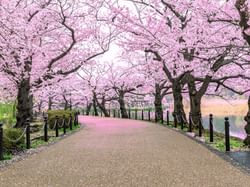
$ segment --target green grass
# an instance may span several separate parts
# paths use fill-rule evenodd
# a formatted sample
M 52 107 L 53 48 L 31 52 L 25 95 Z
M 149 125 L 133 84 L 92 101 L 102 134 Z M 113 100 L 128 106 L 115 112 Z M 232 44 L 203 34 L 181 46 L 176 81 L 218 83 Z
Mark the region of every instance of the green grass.
M 14 157 L 13 156 L 11 153 L 7 152 L 5 153 L 4 154 L 4 160 L 10 160 Z
M 205 130 L 204 134 L 205 140 L 206 143 L 210 145 L 216 149 L 220 151 L 225 151 L 226 147 L 225 146 L 225 135 L 221 133 L 215 132 L 214 133 L 214 142 L 212 143 L 211 144 L 210 139 L 209 130 Z M 244 141 L 240 139 L 235 137 L 230 137 L 230 148 L 232 149 L 236 149 L 245 148 L 245 146 L 243 142 Z

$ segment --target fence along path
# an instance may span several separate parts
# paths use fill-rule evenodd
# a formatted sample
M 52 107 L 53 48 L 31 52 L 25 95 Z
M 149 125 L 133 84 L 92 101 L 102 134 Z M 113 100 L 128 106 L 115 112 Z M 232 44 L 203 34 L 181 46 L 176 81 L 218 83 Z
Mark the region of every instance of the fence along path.
M 79 118 L 86 126 L 81 131 L 49 147 L 45 150 L 22 161 L 16 163 L 0 171 L 0 186 L 8 187 L 21 186 L 60 186 L 93 187 L 106 186 L 110 187 L 137 186 L 154 186 L 159 187 L 164 186 L 216 186 L 230 186 L 249 187 L 250 181 L 250 177 L 202 146 L 182 135 L 169 129 L 147 122 L 121 119 L 90 117 L 85 116 Z

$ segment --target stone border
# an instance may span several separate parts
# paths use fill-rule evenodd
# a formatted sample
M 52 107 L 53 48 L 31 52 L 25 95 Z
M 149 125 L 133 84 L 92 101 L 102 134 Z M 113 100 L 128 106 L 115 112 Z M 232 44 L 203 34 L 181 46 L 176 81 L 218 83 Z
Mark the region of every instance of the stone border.
M 83 123 L 81 123 L 80 128 L 75 130 L 76 131 L 71 131 L 70 133 L 63 135 L 65 134 L 60 135 L 55 141 L 51 142 L 47 143 L 49 144 L 42 145 L 37 148 L 32 148 L 27 150 L 27 149 L 21 152 L 16 155 L 15 154 L 11 160 L 8 160 L 0 161 L 0 172 L 13 164 L 20 161 L 24 160 L 30 156 L 38 153 L 59 142 L 64 139 L 73 135 L 81 130 L 85 127 L 85 124 Z

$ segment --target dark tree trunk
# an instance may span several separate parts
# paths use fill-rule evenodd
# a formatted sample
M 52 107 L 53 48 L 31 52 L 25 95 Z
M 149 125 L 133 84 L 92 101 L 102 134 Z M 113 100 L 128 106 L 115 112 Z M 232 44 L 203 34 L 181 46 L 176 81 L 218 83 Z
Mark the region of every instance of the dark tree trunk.
M 162 98 L 160 86 L 161 85 L 157 84 L 155 86 L 155 98 L 154 102 L 155 108 L 155 121 L 157 122 L 162 120 L 163 118 L 163 113 L 162 102 Z
M 72 110 L 72 100 L 70 99 L 69 105 L 69 109 Z
M 179 81 L 173 81 L 172 86 L 174 101 L 174 109 L 173 116 L 174 114 L 178 122 L 182 121 L 181 120 L 182 117 L 184 119 L 182 120 L 186 123 L 187 122 L 186 117 L 186 115 L 184 109 L 182 93 L 182 86 Z
M 122 118 L 128 118 L 128 114 L 126 108 L 124 98 L 125 94 L 121 91 L 120 90 L 119 95 L 118 101 L 120 108 L 120 110 Z
M 88 103 L 90 104 L 87 104 L 86 115 L 88 116 L 90 114 L 91 106 L 92 108 L 92 103 Z
M 65 95 L 63 95 L 64 103 L 64 110 L 68 110 L 70 108 L 70 104 L 67 99 Z
M 97 105 L 101 110 L 103 113 L 105 117 L 110 117 L 108 110 L 106 109 L 105 102 L 106 104 L 105 99 L 103 96 L 102 101 L 103 102 L 99 102 L 97 98 L 95 97 Z
M 51 96 L 50 98 L 49 96 L 48 106 L 48 110 L 52 110 L 53 101 Z
M 201 119 L 201 97 L 198 93 L 196 89 L 195 81 L 193 76 L 190 76 L 188 84 L 189 95 L 190 99 L 190 114 L 193 126 L 197 128 Z
M 245 129 L 247 136 L 244 141 L 245 144 L 249 146 L 250 146 L 250 97 L 249 95 L 248 102 L 248 112 L 244 119 L 245 119 L 245 120 L 247 124 L 246 123 Z
M 42 107 L 43 101 L 40 101 L 38 104 L 38 113 L 41 114 L 42 112 Z
M 68 110 L 70 108 L 68 102 L 65 102 L 64 106 L 64 110 Z
M 34 115 L 33 117 L 34 113 L 33 114 L 34 103 L 33 99 L 34 97 L 32 93 L 29 98 L 29 102 L 30 116 L 30 121 L 33 121 L 33 119 Z
M 110 117 L 109 112 L 107 110 L 105 106 L 99 103 L 98 104 L 99 109 L 100 108 L 103 113 L 105 117 Z
M 16 126 L 14 127 L 21 128 L 25 127 L 27 119 L 30 119 L 32 116 L 32 105 L 33 101 L 30 100 L 32 100 L 32 96 L 30 94 L 30 79 L 23 79 L 20 83 L 18 87 L 17 102 L 17 112 L 16 121 L 17 119 Z
M 93 103 L 94 115 L 97 116 L 98 116 L 98 113 L 96 101 L 97 100 L 93 99 Z

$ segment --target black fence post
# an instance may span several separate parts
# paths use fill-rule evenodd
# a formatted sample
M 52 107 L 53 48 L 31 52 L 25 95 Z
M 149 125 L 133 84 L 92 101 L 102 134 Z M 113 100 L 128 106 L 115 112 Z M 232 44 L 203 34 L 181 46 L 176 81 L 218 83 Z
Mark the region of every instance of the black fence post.
M 27 119 L 26 124 L 26 148 L 29 149 L 30 149 L 31 145 L 30 147 L 31 144 L 30 139 L 30 121 L 31 120 Z
M 113 112 L 113 116 L 115 119 L 116 115 L 116 110 L 114 108 Z
M 101 112 L 101 118 L 103 116 L 103 112 L 101 110 L 100 114 Z
M 150 116 L 151 114 L 151 110 L 149 108 L 148 113 L 148 121 L 151 121 L 151 116 Z
M 169 120 L 169 111 L 167 111 L 167 125 L 169 126 L 170 125 Z
M 161 118 L 161 124 L 164 124 L 164 116 L 163 118 L 164 114 L 165 113 L 162 113 Z
M 66 119 L 64 114 L 63 116 L 63 131 L 65 135 L 66 133 Z
M 3 147 L 3 123 L 0 123 L 0 160 L 4 160 Z
M 47 142 L 48 142 L 48 117 L 44 117 L 44 141 Z
M 225 119 L 225 137 L 226 151 L 230 151 L 230 132 L 229 127 L 230 129 L 229 119 L 227 116 Z
M 56 137 L 60 136 L 59 135 L 59 123 L 58 125 L 59 121 L 59 117 L 57 115 L 56 117 L 55 127 Z
M 202 116 L 203 115 L 199 114 L 199 137 L 202 137 Z
M 137 109 L 135 109 L 135 120 L 137 120 Z
M 142 108 L 141 119 L 144 120 L 144 110 Z
M 128 114 L 128 118 L 131 119 L 131 109 L 129 108 Z
M 209 117 L 209 124 L 210 138 L 210 142 L 211 142 L 215 141 L 212 139 L 214 138 L 213 131 L 213 114 L 210 114 Z
M 72 122 L 73 118 L 72 120 L 72 114 L 70 114 L 70 118 L 69 121 L 70 119 L 69 124 L 70 130 L 71 130 L 74 128 L 72 127 L 73 123 L 72 125 L 73 121 Z
M 192 113 L 190 111 L 189 116 L 189 132 L 192 132 Z

